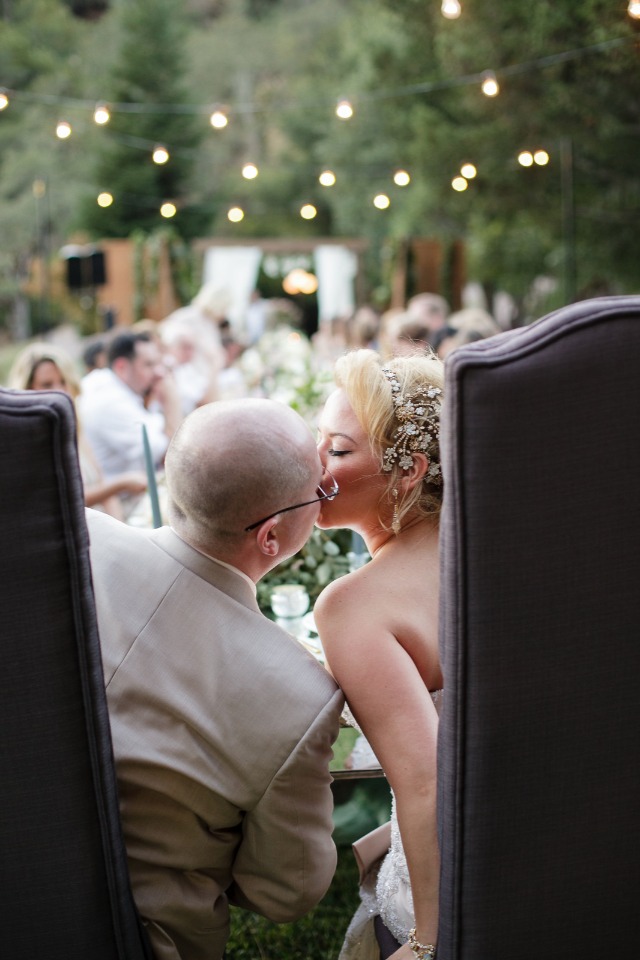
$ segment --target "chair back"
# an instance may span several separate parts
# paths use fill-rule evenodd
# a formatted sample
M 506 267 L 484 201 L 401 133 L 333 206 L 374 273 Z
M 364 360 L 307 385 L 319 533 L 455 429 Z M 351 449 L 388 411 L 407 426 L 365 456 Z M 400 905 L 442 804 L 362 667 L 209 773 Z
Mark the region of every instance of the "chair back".
M 12 960 L 141 960 L 152 956 L 132 900 L 120 823 L 116 783 L 90 571 L 83 493 L 76 446 L 73 402 L 63 393 L 0 390 L 0 636 L 0 924 L 3 955 Z
M 640 539 L 640 296 L 578 302 L 532 324 L 456 350 L 446 361 L 446 406 L 441 427 L 445 498 L 442 521 L 441 649 L 446 692 L 439 732 L 439 824 L 442 862 L 438 960 L 597 960 L 632 956 L 640 939 Z

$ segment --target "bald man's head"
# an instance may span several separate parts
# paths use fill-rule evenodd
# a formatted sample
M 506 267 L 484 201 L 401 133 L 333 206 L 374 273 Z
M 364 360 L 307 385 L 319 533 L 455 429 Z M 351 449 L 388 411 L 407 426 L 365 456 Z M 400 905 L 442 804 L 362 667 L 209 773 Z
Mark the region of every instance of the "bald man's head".
M 240 540 L 246 527 L 256 520 L 296 502 L 304 500 L 320 481 L 321 468 L 314 441 L 310 431 L 300 416 L 284 404 L 262 399 L 246 399 L 206 404 L 188 416 L 172 439 L 165 462 L 167 484 L 171 500 L 171 519 L 176 531 L 187 539 L 202 544 L 232 547 L 235 540 Z

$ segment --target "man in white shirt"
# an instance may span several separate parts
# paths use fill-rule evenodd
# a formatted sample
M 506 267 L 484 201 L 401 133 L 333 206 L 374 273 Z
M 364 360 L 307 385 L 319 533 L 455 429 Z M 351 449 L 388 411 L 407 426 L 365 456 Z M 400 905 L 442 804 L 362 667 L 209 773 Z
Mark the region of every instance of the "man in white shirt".
M 164 367 L 160 349 L 147 333 L 124 332 L 114 337 L 109 347 L 107 368 L 94 370 L 83 379 L 80 401 L 80 414 L 84 431 L 106 479 L 121 473 L 145 469 L 142 424 L 146 427 L 153 460 L 156 466 L 161 464 L 170 439 L 182 420 L 180 400 L 173 380 Z

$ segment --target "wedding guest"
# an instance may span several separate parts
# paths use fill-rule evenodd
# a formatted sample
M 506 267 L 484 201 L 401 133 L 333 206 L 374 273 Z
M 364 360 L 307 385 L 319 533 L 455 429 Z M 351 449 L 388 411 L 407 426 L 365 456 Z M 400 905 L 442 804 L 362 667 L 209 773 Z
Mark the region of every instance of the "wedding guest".
M 363 305 L 356 310 L 350 322 L 349 340 L 353 348 L 366 348 L 378 350 L 380 346 L 380 339 L 381 319 L 379 313 L 372 307 L 368 305 Z
M 180 400 L 174 381 L 163 364 L 160 349 L 149 334 L 126 331 L 114 337 L 109 344 L 108 357 L 109 368 L 95 370 L 83 378 L 80 402 L 80 411 L 85 430 L 104 476 L 109 480 L 121 472 L 144 471 L 146 467 L 142 434 L 142 424 L 146 427 L 152 458 L 156 466 L 161 464 L 170 439 L 182 419 Z M 126 514 L 136 502 L 123 497 L 122 502 Z
M 390 849 L 378 869 L 371 871 L 362 889 L 363 904 L 350 926 L 341 957 L 350 960 L 378 957 L 377 937 L 383 957 L 392 955 L 397 960 L 432 957 L 437 936 L 439 858 L 436 831 L 436 777 L 437 701 L 443 684 L 438 652 L 438 527 L 442 493 L 439 447 L 440 414 L 444 380 L 442 361 L 432 355 L 397 357 L 384 362 L 371 350 L 357 350 L 336 361 L 334 390 L 321 415 L 319 453 L 341 487 L 338 499 L 322 503 L 317 525 L 321 528 L 347 527 L 363 536 L 372 560 L 328 586 L 317 601 L 313 612 L 329 668 L 344 691 L 351 712 L 384 769 L 393 794 Z M 379 854 L 390 847 L 388 833 Z
M 85 373 L 89 373 L 95 369 L 100 369 L 106 367 L 108 363 L 106 342 L 101 338 L 97 339 L 92 339 L 87 342 L 82 352 L 82 358 L 85 368 Z
M 208 369 L 196 362 L 197 348 L 196 336 L 192 328 L 186 323 L 178 321 L 169 324 L 160 324 L 160 335 L 165 351 L 165 361 L 173 375 L 180 398 L 182 412 L 185 416 L 199 406 L 217 399 L 219 394 L 215 369 L 212 367 Z
M 224 352 L 221 346 L 219 324 L 226 316 L 232 301 L 230 293 L 227 288 L 211 281 L 203 285 L 189 305 L 180 307 L 164 318 L 162 325 L 163 329 L 169 328 L 175 323 L 189 328 L 195 337 L 196 349 L 194 361 L 207 377 L 216 376 L 224 364 Z
M 255 583 L 277 564 L 297 552 L 309 536 L 323 500 L 338 493 L 330 476 L 323 470 L 312 435 L 302 419 L 288 406 L 260 398 L 203 405 L 187 417 L 175 435 L 166 456 L 166 478 L 170 499 L 170 526 L 145 532 L 97 515 L 89 519 L 93 578 L 124 829 L 134 896 L 158 959 L 169 960 L 221 960 L 228 936 L 230 902 L 280 922 L 295 920 L 315 905 L 326 892 L 335 869 L 329 763 L 344 699 L 332 678 L 303 646 L 262 615 L 257 604 Z
M 8 386 L 18 389 L 31 390 L 59 390 L 68 394 L 76 402 L 80 393 L 80 383 L 72 358 L 58 346 L 44 342 L 33 342 L 17 356 L 9 375 Z M 131 471 L 115 474 L 107 480 L 103 476 L 94 453 L 82 427 L 81 419 L 77 416 L 77 440 L 79 463 L 83 481 L 85 505 L 102 510 L 118 519 L 124 519 L 119 495 L 138 495 L 145 491 L 147 486 L 146 475 L 141 472 Z
M 448 319 L 450 311 L 449 305 L 445 298 L 437 294 L 429 292 L 423 292 L 413 296 L 408 300 L 406 310 L 409 316 L 425 325 L 429 332 L 428 336 L 429 344 L 436 350 L 440 342 L 448 334 Z
M 422 354 L 431 353 L 431 348 L 429 340 L 431 333 L 430 328 L 425 321 L 416 319 L 407 313 L 401 313 L 394 317 L 390 323 L 387 330 L 389 351 L 391 356 L 407 356 L 415 354 Z
M 481 307 L 467 307 L 450 315 L 448 322 L 448 333 L 440 342 L 438 348 L 438 355 L 443 359 L 453 350 L 460 346 L 493 336 L 501 332 L 501 328 L 491 315 Z

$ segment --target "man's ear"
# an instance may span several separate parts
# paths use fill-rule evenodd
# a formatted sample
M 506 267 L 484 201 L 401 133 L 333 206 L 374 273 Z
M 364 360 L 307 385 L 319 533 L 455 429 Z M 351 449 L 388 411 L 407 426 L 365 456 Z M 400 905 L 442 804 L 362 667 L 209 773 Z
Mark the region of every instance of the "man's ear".
M 113 372 L 120 376 L 127 370 L 129 361 L 124 357 L 116 357 L 111 366 Z
M 273 557 L 277 557 L 280 551 L 280 547 L 277 528 L 278 526 L 278 516 L 265 520 L 255 531 L 257 544 L 259 548 L 266 556 Z

